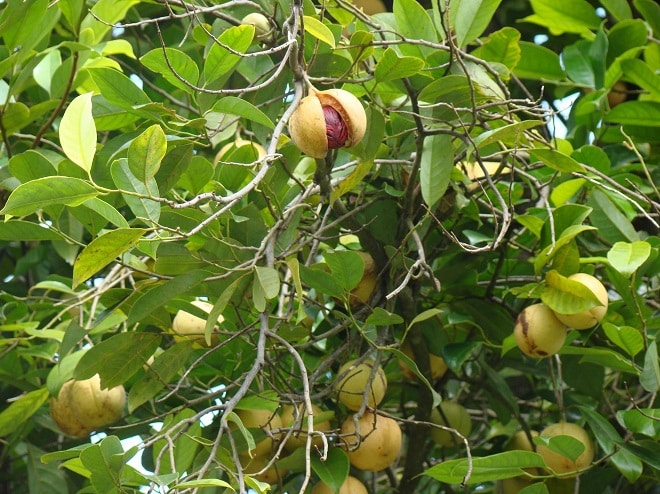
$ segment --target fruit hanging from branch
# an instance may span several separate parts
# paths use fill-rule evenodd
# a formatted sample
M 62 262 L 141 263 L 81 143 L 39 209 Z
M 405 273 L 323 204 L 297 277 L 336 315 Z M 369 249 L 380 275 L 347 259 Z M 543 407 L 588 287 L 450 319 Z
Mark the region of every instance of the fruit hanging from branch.
M 359 143 L 365 135 L 367 122 L 366 113 L 358 98 L 348 91 L 336 88 L 322 91 L 318 91 L 312 88 L 309 95 L 303 98 L 289 119 L 289 130 L 292 140 L 301 151 L 315 158 L 324 158 L 329 150 L 344 147 L 352 147 Z
M 542 303 L 538 303 L 526 307 L 519 315 L 515 323 L 514 330 L 514 334 L 516 342 L 521 351 L 527 355 L 534 358 L 544 358 L 555 354 L 560 350 L 564 343 L 567 336 L 567 327 L 556 317 L 554 312 L 546 305 Z

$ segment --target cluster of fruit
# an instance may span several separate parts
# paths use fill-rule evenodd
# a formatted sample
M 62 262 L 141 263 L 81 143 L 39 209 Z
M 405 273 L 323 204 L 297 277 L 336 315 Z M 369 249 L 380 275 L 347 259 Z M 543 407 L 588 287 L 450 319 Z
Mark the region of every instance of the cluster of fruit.
M 516 342 L 521 351 L 528 356 L 535 358 L 545 358 L 556 354 L 563 346 L 567 336 L 567 332 L 569 328 L 580 330 L 592 328 L 603 319 L 607 311 L 608 303 L 607 291 L 602 283 L 594 276 L 584 273 L 576 273 L 567 278 L 576 281 L 589 288 L 602 304 L 585 311 L 574 314 L 562 314 L 554 311 L 544 303 L 539 303 L 528 306 L 519 314 L 514 327 L 514 334 Z

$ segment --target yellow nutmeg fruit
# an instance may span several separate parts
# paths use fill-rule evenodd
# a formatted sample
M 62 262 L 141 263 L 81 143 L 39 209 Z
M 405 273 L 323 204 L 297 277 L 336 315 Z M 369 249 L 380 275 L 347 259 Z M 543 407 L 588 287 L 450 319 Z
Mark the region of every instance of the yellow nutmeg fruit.
M 521 351 L 530 357 L 539 358 L 543 358 L 551 356 L 557 353 L 562 347 L 567 336 L 567 327 L 556 317 L 554 312 L 546 305 L 542 303 L 538 303 L 527 307 L 520 313 L 515 323 L 514 330 L 514 334 L 516 342 Z
M 202 346 L 208 346 L 206 342 L 205 335 L 206 320 L 196 316 L 183 310 L 179 310 L 173 319 L 172 330 L 176 336 L 175 339 L 180 340 L 189 339 Z M 213 309 L 213 305 L 204 301 L 196 300 L 190 303 L 208 314 Z M 213 334 L 211 340 L 211 346 L 218 344 L 219 340 L 217 335 Z M 223 316 L 219 315 L 217 319 L 219 325 L 225 320 Z
M 87 437 L 93 429 L 80 421 L 75 415 L 69 404 L 71 388 L 74 381 L 70 380 L 65 383 L 61 388 L 56 398 L 50 398 L 50 414 L 59 429 L 64 433 L 71 436 L 82 438 Z
M 248 14 L 242 18 L 241 23 L 243 25 L 250 25 L 254 26 L 255 30 L 255 38 L 260 41 L 266 40 L 269 36 L 271 31 L 271 26 L 269 21 L 267 17 L 263 14 L 256 12 Z
M 564 324 L 574 329 L 579 330 L 587 329 L 591 328 L 601 321 L 605 317 L 608 307 L 608 295 L 607 290 L 600 280 L 593 276 L 586 273 L 576 273 L 568 277 L 569 280 L 577 281 L 591 290 L 598 299 L 602 305 L 594 307 L 588 310 L 575 314 L 565 314 L 555 313 L 557 318 Z
M 302 100 L 291 116 L 289 122 L 289 130 L 292 140 L 301 151 L 315 158 L 325 158 L 329 149 L 337 149 L 343 147 L 353 147 L 361 141 L 366 131 L 366 113 L 358 98 L 348 91 L 340 89 L 332 89 L 323 91 L 314 90 Z
M 120 385 L 112 388 L 102 389 L 99 375 L 97 374 L 87 380 L 73 380 L 69 392 L 68 404 L 79 422 L 92 430 L 109 425 L 120 419 L 123 415 L 126 402 L 126 393 L 124 387 Z
M 361 481 L 349 475 L 339 489 L 338 494 L 368 494 L 367 489 Z M 314 486 L 311 494 L 336 494 L 328 485 L 321 481 Z
M 540 434 L 540 436 L 549 438 L 562 435 L 570 436 L 579 441 L 584 445 L 584 451 L 574 460 L 555 452 L 544 446 L 540 445 L 537 447 L 537 451 L 543 458 L 546 465 L 551 473 L 563 475 L 563 477 L 574 476 L 578 474 L 580 470 L 586 469 L 592 462 L 594 455 L 594 445 L 586 431 L 577 424 L 565 422 L 561 422 L 547 426 Z
M 357 429 L 353 414 L 346 418 L 341 427 L 340 437 L 347 448 L 347 452 L 351 465 L 359 469 L 369 471 L 380 471 L 392 465 L 398 457 L 402 444 L 402 434 L 398 423 L 393 419 L 368 412 L 365 412 L 363 416 L 357 419 Z
M 351 360 L 340 367 L 337 377 L 333 387 L 339 401 L 345 405 L 348 409 L 356 411 L 361 407 L 364 395 L 367 394 L 367 405 L 373 408 L 377 406 L 384 398 L 387 388 L 387 378 L 382 368 L 378 366 L 373 380 L 369 383 L 374 363 L 368 360 L 361 363 Z

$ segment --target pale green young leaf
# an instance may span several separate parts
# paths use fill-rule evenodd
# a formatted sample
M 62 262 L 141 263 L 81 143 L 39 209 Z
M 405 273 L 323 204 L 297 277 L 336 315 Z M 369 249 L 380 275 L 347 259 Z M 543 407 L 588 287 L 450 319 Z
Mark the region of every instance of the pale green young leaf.
M 20 185 L 13 190 L 0 214 L 11 216 L 21 216 L 28 215 L 46 207 L 56 205 L 63 205 L 76 206 L 99 194 L 88 182 L 76 178 L 60 176 L 37 179 Z
M 0 414 L 0 437 L 4 437 L 15 431 L 18 426 L 30 418 L 48 399 L 49 393 L 46 388 L 40 388 L 24 394 L 7 406 Z
M 636 241 L 631 243 L 627 242 L 616 242 L 607 253 L 607 258 L 611 266 L 624 276 L 629 277 L 648 259 L 651 254 L 651 245 L 645 241 Z
M 420 173 L 421 191 L 424 201 L 429 208 L 433 208 L 446 192 L 453 167 L 454 155 L 451 136 L 443 134 L 427 137 L 424 142 Z
M 97 137 L 95 123 L 92 114 L 92 92 L 77 96 L 68 106 L 62 117 L 59 128 L 59 137 L 62 148 L 67 157 L 73 162 L 89 173 L 91 169 L 96 150 Z
M 156 124 L 149 127 L 139 136 L 133 140 L 129 146 L 128 153 L 128 166 L 135 177 L 142 182 L 145 183 L 150 180 L 155 176 L 166 153 L 167 149 L 167 142 L 165 134 L 160 126 Z
M 306 32 L 334 49 L 335 47 L 335 39 L 331 30 L 315 17 L 309 16 L 304 16 L 304 27 Z

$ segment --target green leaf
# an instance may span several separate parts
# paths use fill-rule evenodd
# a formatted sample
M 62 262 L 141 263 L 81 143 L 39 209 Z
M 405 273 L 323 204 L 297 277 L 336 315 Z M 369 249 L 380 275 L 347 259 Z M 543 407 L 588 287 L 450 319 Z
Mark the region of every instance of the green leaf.
M 158 188 L 154 178 L 149 179 L 146 184 L 140 181 L 131 171 L 126 158 L 122 158 L 112 163 L 110 170 L 114 183 L 121 192 L 124 199 L 136 218 L 141 219 L 146 222 L 152 222 L 157 223 L 160 217 L 160 203 L 152 200 L 150 198 L 158 195 Z
M 91 473 L 90 481 L 96 492 L 102 492 L 111 493 L 118 492 L 115 486 L 120 485 L 121 470 L 123 466 L 123 449 L 119 440 L 116 436 L 108 436 L 99 443 L 84 449 L 80 454 L 80 461 Z
M 138 106 L 151 103 L 151 101 L 144 91 L 143 91 L 128 77 L 117 70 L 105 67 L 89 68 L 89 74 L 94 82 L 100 90 L 102 96 L 110 103 L 124 109 L 132 109 Z
M 644 340 L 642 335 L 638 329 L 628 326 L 623 326 L 619 327 L 607 322 L 602 324 L 603 329 L 608 339 L 632 357 L 636 355 L 644 349 Z
M 591 88 L 596 87 L 596 79 L 593 66 L 589 56 L 589 48 L 592 44 L 582 40 L 565 47 L 562 53 L 562 60 L 567 74 L 570 79 L 578 85 Z
M 313 470 L 324 483 L 330 488 L 331 492 L 338 492 L 344 482 L 348 476 L 350 465 L 349 459 L 346 453 L 341 448 L 329 448 L 327 457 L 325 461 L 321 461 L 317 455 L 311 455 L 311 466 Z
M 597 228 L 586 225 L 572 225 L 562 231 L 561 236 L 554 243 L 547 246 L 540 252 L 534 262 L 535 272 L 540 274 L 544 266 L 545 266 L 562 250 L 560 249 L 574 240 L 576 236 L 585 231 L 595 230 Z
M 609 242 L 614 243 L 618 241 L 623 241 L 636 242 L 640 240 L 639 235 L 629 220 L 606 194 L 599 189 L 594 189 L 587 203 L 594 209 L 589 218 L 591 223 L 598 228 L 599 235 Z
M 537 437 L 533 438 L 534 443 L 538 445 L 544 445 L 554 452 L 569 459 L 574 462 L 585 450 L 585 444 L 578 439 L 568 435 L 558 435 L 551 437 Z
M 20 185 L 13 190 L 0 214 L 5 214 L 9 216 L 22 216 L 31 214 L 52 205 L 65 205 L 76 206 L 97 195 L 97 190 L 87 182 L 77 178 L 57 176 L 37 179 Z
M 392 11 L 396 22 L 397 32 L 404 37 L 410 39 L 419 39 L 434 42 L 438 42 L 438 34 L 428 13 L 422 5 L 417 0 L 394 0 L 392 7 Z M 432 54 L 434 49 L 430 47 L 420 46 L 406 46 L 405 44 L 399 46 L 402 54 L 407 55 L 415 56 L 423 60 Z
M 618 21 L 632 19 L 632 11 L 629 4 L 628 0 L 599 0 L 600 2 L 614 18 Z
M 622 242 L 618 242 L 614 244 L 607 254 L 607 258 L 611 266 L 624 276 L 628 278 L 648 259 L 651 253 L 651 245 L 647 242 L 643 241 L 631 242 L 633 243 Z
M 652 439 L 656 440 L 660 440 L 660 409 L 644 408 L 646 409 L 635 409 L 617 412 L 617 419 L 622 426 L 632 432 L 645 435 Z
M 369 172 L 373 168 L 374 160 L 370 160 L 366 161 L 359 161 L 355 169 L 338 184 L 332 191 L 330 201 L 331 204 L 338 199 L 355 188 Z
M 187 408 L 182 410 L 174 415 L 168 415 L 165 420 L 162 427 L 161 432 L 169 430 L 171 435 L 174 430 L 181 430 L 180 426 L 182 422 L 187 422 L 191 424 L 185 428 L 185 434 L 176 435 L 173 442 L 163 439 L 159 440 L 154 444 L 153 453 L 154 459 L 161 457 L 161 469 L 158 473 L 182 472 L 187 471 L 191 466 L 200 447 L 200 442 L 195 438 L 203 436 L 199 420 L 191 421 L 196 414 L 195 410 Z M 168 451 L 164 455 L 160 452 L 167 447 Z M 170 458 L 174 459 L 174 465 L 171 464 Z M 177 425 L 178 429 L 174 429 Z
M 160 344 L 161 336 L 154 333 L 129 332 L 117 334 L 97 344 L 88 350 L 78 363 L 74 372 L 74 379 L 81 380 L 90 378 L 96 374 L 100 375 L 102 388 L 110 388 L 125 383 L 148 361 Z
M 426 65 L 422 59 L 410 56 L 399 56 L 393 48 L 387 48 L 376 66 L 374 74 L 376 81 L 381 82 L 386 82 L 398 79 L 414 76 Z
M 199 78 L 199 68 L 190 56 L 184 52 L 174 48 L 167 47 L 165 48 L 157 48 L 148 52 L 140 58 L 140 62 L 149 69 L 161 75 L 171 84 L 180 89 L 192 94 L 196 91 L 188 84 L 197 85 Z
M 615 449 L 616 445 L 622 442 L 622 438 L 611 423 L 604 417 L 591 407 L 582 406 L 578 406 L 578 408 L 585 417 L 596 439 L 600 446 L 606 454 L 611 454 Z
M 48 400 L 49 394 L 48 389 L 44 388 L 40 388 L 24 394 L 7 406 L 0 414 L 0 437 L 4 437 L 16 431 L 20 425 L 26 421 Z
M 177 374 L 185 365 L 189 357 L 193 350 L 193 341 L 184 341 L 172 346 L 159 355 L 147 369 L 142 377 L 134 383 L 128 394 L 128 412 L 131 413 L 140 406 L 156 396 Z
M 236 492 L 234 488 L 229 484 L 225 481 L 211 478 L 206 479 L 192 480 L 182 482 L 175 485 L 172 489 L 179 490 L 187 490 L 191 488 L 227 488 L 234 492 Z
M 544 125 L 544 122 L 539 120 L 525 120 L 483 132 L 473 139 L 474 144 L 477 149 L 482 149 L 487 146 L 500 141 L 507 145 L 511 146 L 520 145 L 521 139 L 524 139 L 524 130 Z M 471 156 L 470 152 L 467 159 Z
M 136 178 L 145 184 L 155 176 L 166 153 L 167 149 L 167 142 L 165 134 L 159 125 L 153 125 L 148 128 L 139 136 L 132 141 L 128 150 L 128 165 L 131 171 Z
M 604 348 L 593 348 L 569 346 L 567 345 L 560 350 L 560 354 L 565 355 L 577 355 L 581 356 L 580 362 L 587 362 L 596 364 L 601 366 L 635 375 L 639 375 L 639 371 L 632 361 L 615 351 Z
M 660 34 L 660 7 L 655 0 L 634 0 L 634 6 L 642 15 L 651 28 L 657 38 Z
M 271 119 L 264 113 L 247 100 L 233 96 L 227 96 L 219 99 L 213 106 L 213 110 L 212 111 L 224 114 L 238 116 L 254 122 L 263 126 L 269 129 L 273 129 L 274 125 Z
M 342 289 L 347 291 L 356 287 L 362 278 L 365 267 L 364 259 L 357 252 L 349 251 L 335 251 L 324 254 L 324 259 L 332 272 L 333 281 L 337 283 Z
M 27 444 L 28 451 L 27 458 L 27 474 L 29 490 L 30 494 L 45 494 L 57 492 L 63 493 L 68 491 L 66 475 L 62 469 L 56 464 L 48 465 L 41 461 L 44 451 L 31 444 Z
M 604 116 L 604 121 L 617 124 L 654 127 L 660 127 L 660 102 L 650 101 L 627 101 L 612 109 Z
M 370 325 L 379 326 L 385 326 L 396 325 L 404 323 L 404 319 L 400 316 L 398 314 L 394 314 L 380 307 L 376 307 L 373 311 L 367 318 L 365 322 Z
M 625 60 L 621 60 L 620 63 L 621 69 L 625 75 L 626 80 L 631 82 L 650 93 L 651 98 L 656 100 L 660 99 L 660 81 L 657 75 L 649 65 L 643 61 L 638 59 L 629 59 Z
M 453 371 L 458 374 L 466 361 L 472 357 L 475 351 L 483 345 L 483 342 L 479 341 L 465 341 L 467 342 L 450 343 L 442 347 L 442 357 L 449 368 Z
M 505 27 L 490 34 L 483 40 L 483 44 L 475 49 L 472 53 L 475 56 L 490 62 L 496 62 L 501 64 L 512 70 L 517 66 L 521 59 L 521 49 L 519 43 L 521 35 L 519 31 L 511 27 Z
M 442 197 L 446 191 L 449 184 L 449 180 L 453 169 L 454 153 L 451 136 L 442 134 L 427 137 L 424 141 L 423 152 L 421 159 L 420 178 L 422 197 L 427 206 L 432 209 Z
M 328 45 L 333 49 L 335 48 L 335 39 L 331 30 L 315 17 L 311 16 L 305 15 L 303 20 L 305 32 L 316 38 L 322 42 Z
M 453 21 L 453 27 L 456 33 L 456 41 L 458 46 L 462 48 L 480 36 L 488 26 L 492 19 L 493 15 L 501 3 L 501 0 L 452 0 L 450 3 L 450 25 Z
M 172 299 L 189 291 L 193 288 L 199 286 L 208 274 L 208 272 L 203 270 L 192 270 L 169 280 L 150 289 L 135 300 L 128 314 L 128 318 L 126 322 L 129 326 L 144 320 L 148 316 Z
M 205 84 L 208 85 L 220 78 L 229 74 L 241 60 L 240 54 L 245 53 L 250 46 L 254 36 L 254 26 L 250 25 L 240 25 L 231 27 L 223 32 L 219 38 L 219 43 L 214 43 L 209 51 L 204 64 L 204 70 Z M 230 52 L 226 47 L 230 47 L 234 53 Z
M 5 241 L 12 241 L 19 239 L 26 241 L 63 240 L 65 238 L 58 232 L 52 229 L 47 225 L 43 223 L 38 224 L 19 220 L 13 220 L 0 223 L 0 240 Z
M 255 277 L 258 281 L 262 289 L 265 296 L 268 300 L 275 298 L 279 295 L 280 285 L 279 272 L 273 268 L 269 267 L 255 266 Z
M 92 114 L 92 92 L 77 96 L 68 106 L 62 117 L 59 128 L 59 137 L 62 148 L 67 157 L 73 162 L 89 173 L 91 169 L 96 150 L 96 143 L 97 139 L 95 123 Z
M 592 38 L 593 36 L 590 30 L 598 29 L 601 19 L 596 13 L 594 8 L 585 0 L 531 0 L 534 15 L 524 18 L 523 21 L 531 22 L 548 28 L 553 35 L 560 35 L 564 33 L 576 33 L 588 38 Z
M 631 452 L 625 449 L 621 449 L 611 456 L 610 460 L 623 476 L 631 483 L 635 483 L 641 476 L 643 472 L 643 461 Z
M 565 74 L 562 68 L 558 54 L 547 48 L 530 42 L 520 41 L 519 44 L 521 50 L 520 61 L 513 71 L 520 79 L 531 79 L 543 81 L 556 82 L 561 81 L 565 79 Z
M 640 377 L 640 383 L 645 390 L 652 393 L 657 392 L 660 388 L 660 363 L 658 357 L 657 341 L 653 341 L 648 347 L 644 359 L 644 367 Z
M 92 8 L 90 13 L 83 19 L 80 30 L 89 29 L 93 32 L 94 36 L 93 42 L 100 42 L 103 37 L 109 32 L 112 26 L 123 19 L 129 9 L 133 6 L 139 3 L 139 0 L 99 0 Z
M 73 280 L 72 285 L 74 288 L 89 278 L 114 261 L 120 255 L 133 247 L 144 234 L 148 230 L 142 229 L 122 228 L 110 231 L 98 237 L 85 247 L 78 256 L 74 264 L 73 271 Z
M 585 169 L 575 160 L 571 157 L 559 151 L 552 149 L 543 149 L 537 148 L 530 151 L 531 156 L 535 159 L 542 162 L 551 168 L 560 172 L 569 173 L 573 172 L 586 173 Z
M 129 224 L 119 211 L 103 200 L 97 197 L 94 197 L 84 202 L 80 207 L 83 207 L 95 212 L 114 225 L 119 228 L 129 228 Z
M 30 115 L 30 110 L 24 103 L 6 103 L 4 109 L 4 110 L 0 116 L 0 121 L 4 127 L 6 135 L 10 135 L 19 130 L 29 124 L 31 120 Z
M 544 468 L 545 464 L 541 456 L 536 453 L 525 451 L 509 451 L 485 457 L 472 457 L 472 470 L 467 459 L 463 458 L 441 462 L 426 470 L 423 474 L 433 478 L 438 481 L 450 484 L 461 484 L 467 477 L 467 485 L 472 485 L 484 482 L 505 479 L 525 474 L 523 468 Z
M 602 305 L 594 292 L 583 284 L 577 281 L 568 278 L 560 274 L 555 270 L 549 270 L 545 277 L 546 285 L 542 294 L 542 301 L 554 311 L 561 314 L 577 314 L 598 306 Z

